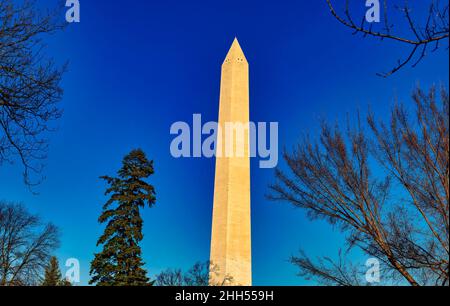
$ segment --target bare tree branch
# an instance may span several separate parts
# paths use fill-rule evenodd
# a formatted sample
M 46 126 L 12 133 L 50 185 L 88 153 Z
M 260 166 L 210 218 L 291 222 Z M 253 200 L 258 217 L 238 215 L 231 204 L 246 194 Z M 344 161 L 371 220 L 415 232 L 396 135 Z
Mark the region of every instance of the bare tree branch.
M 401 104 L 393 108 L 389 124 L 377 123 L 370 113 L 367 119 L 370 132 L 365 131 L 358 116 L 356 128 L 347 127 L 345 134 L 338 127 L 330 128 L 328 124 L 323 124 L 320 141 L 316 142 L 306 139 L 291 152 L 284 152 L 283 156 L 290 172 L 276 171 L 277 182 L 270 187 L 272 191 L 268 199 L 286 201 L 306 210 L 311 218 L 322 218 L 339 227 L 348 234 L 348 248 L 357 247 L 370 257 L 375 257 L 381 261 L 392 276 L 399 275 L 411 285 L 448 284 L 449 240 L 449 112 L 448 94 L 443 88 L 439 100 L 436 89 L 432 88 L 428 94 L 417 88 L 413 95 L 417 111 L 415 117 L 411 119 Z M 337 281 L 335 271 L 339 272 L 338 265 L 331 270 L 326 270 L 324 265 L 316 265 L 303 257 L 295 262 L 300 268 L 316 277 Z
M 26 0 L 21 4 L 16 4 L 10 0 L 0 0 L 0 165 L 5 162 L 13 162 L 16 158 L 20 161 L 24 169 L 23 174 L 25 183 L 29 186 L 37 185 L 42 179 L 41 173 L 43 166 L 42 162 L 46 157 L 48 143 L 46 137 L 46 133 L 52 130 L 49 123 L 59 118 L 62 112 L 56 107 L 62 96 L 62 90 L 59 85 L 65 67 L 57 68 L 51 60 L 44 60 L 42 53 L 44 46 L 41 40 L 43 34 L 51 34 L 63 27 L 56 19 L 56 14 L 39 14 L 35 2 Z M 36 178 L 32 178 L 31 174 L 40 175 Z
M 198 262 L 185 273 L 182 272 L 181 269 L 168 269 L 160 273 L 156 278 L 155 285 L 158 286 L 217 286 L 232 285 L 234 282 L 233 277 L 227 275 L 220 283 L 212 284 L 210 282 L 210 274 L 219 275 L 219 267 L 209 261 L 203 262 Z
M 355 23 L 350 12 L 349 1 L 347 0 L 343 15 L 340 15 L 337 11 L 331 0 L 326 0 L 328 6 L 332 15 L 342 24 L 352 30 L 354 35 L 360 33 L 365 37 L 370 36 L 375 38 L 391 40 L 399 43 L 411 46 L 411 50 L 405 58 L 406 59 L 399 60 L 396 66 L 387 72 L 381 73 L 377 73 L 378 76 L 387 77 L 398 71 L 410 63 L 414 58 L 418 49 L 421 49 L 420 54 L 411 66 L 414 67 L 425 58 L 428 45 L 434 44 L 433 52 L 438 49 L 441 41 L 448 40 L 449 36 L 449 6 L 448 1 L 441 2 L 437 0 L 429 0 L 429 7 L 427 16 L 423 23 L 419 23 L 413 20 L 411 13 L 412 10 L 407 0 L 402 6 L 396 5 L 392 9 L 396 9 L 400 11 L 406 24 L 411 33 L 394 34 L 394 24 L 390 23 L 389 18 L 390 14 L 388 14 L 389 8 L 386 0 L 383 1 L 384 20 L 383 24 L 383 28 L 375 31 L 373 23 L 367 24 L 364 15 L 360 24 Z
M 0 286 L 35 285 L 39 283 L 42 273 L 50 258 L 51 254 L 58 245 L 58 230 L 54 225 L 50 224 L 43 225 L 38 217 L 28 213 L 22 205 L 10 203 L 0 202 Z
M 359 271 L 343 258 L 341 250 L 339 253 L 339 258 L 337 262 L 328 257 L 318 258 L 316 263 L 312 260 L 302 251 L 300 251 L 300 255 L 291 258 L 291 263 L 295 265 L 300 269 L 299 276 L 305 277 L 308 280 L 316 280 L 318 283 L 329 286 L 360 286 L 361 284 L 360 278 L 363 274 L 363 272 Z

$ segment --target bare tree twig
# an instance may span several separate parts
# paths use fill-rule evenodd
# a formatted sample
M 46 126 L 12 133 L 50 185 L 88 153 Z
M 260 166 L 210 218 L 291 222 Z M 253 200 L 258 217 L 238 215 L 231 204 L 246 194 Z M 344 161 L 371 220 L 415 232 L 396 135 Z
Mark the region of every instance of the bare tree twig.
M 411 46 L 411 50 L 407 57 L 403 60 L 399 60 L 397 65 L 386 73 L 377 73 L 377 75 L 385 78 L 395 73 L 412 61 L 418 48 L 421 47 L 422 51 L 418 58 L 411 66 L 416 67 L 426 56 L 426 49 L 429 44 L 434 44 L 433 52 L 438 49 L 441 41 L 448 40 L 449 36 L 449 6 L 448 2 L 442 6 L 437 0 L 430 0 L 429 11 L 425 22 L 422 27 L 418 26 L 411 16 L 411 9 L 406 0 L 404 6 L 400 9 L 413 37 L 409 37 L 406 33 L 403 35 L 393 34 L 392 30 L 393 26 L 389 23 L 388 14 L 388 6 L 386 0 L 383 1 L 384 17 L 384 27 L 379 31 L 373 29 L 373 24 L 366 25 L 364 16 L 360 25 L 355 24 L 351 15 L 348 0 L 346 2 L 343 16 L 339 15 L 331 0 L 326 1 L 331 13 L 340 23 L 353 30 L 353 35 L 360 33 L 365 37 L 370 36 L 383 40 L 387 39 Z
M 54 225 L 50 224 L 42 225 L 40 219 L 36 216 L 29 214 L 24 207 L 19 204 L 0 202 L 0 286 L 14 286 L 35 285 L 40 281 L 41 275 L 53 251 L 58 245 L 58 230 Z
M 402 279 L 412 285 L 449 284 L 449 274 L 449 99 L 447 90 L 441 89 L 440 100 L 437 90 L 433 87 L 428 94 L 417 88 L 412 97 L 417 108 L 413 121 L 401 104 L 393 108 L 389 123 L 377 122 L 371 113 L 367 118 L 369 132 L 364 130 L 359 117 L 355 128 L 350 128 L 350 123 L 344 133 L 338 126 L 332 128 L 327 124 L 323 124 L 319 141 L 313 142 L 307 138 L 291 152 L 285 151 L 283 155 L 289 171 L 276 170 L 276 183 L 270 186 L 272 192 L 267 196 L 272 200 L 288 202 L 307 211 L 309 217 L 324 219 L 347 233 L 348 248 L 357 247 L 369 256 L 379 259 L 391 275 Z M 341 278 L 339 266 L 316 264 L 303 255 L 293 262 L 306 274 L 324 281 L 345 284 L 350 284 Z
M 18 158 L 24 169 L 23 173 L 25 184 L 31 187 L 39 183 L 42 179 L 41 172 L 43 168 L 42 162 L 46 157 L 48 143 L 46 137 L 47 132 L 51 131 L 50 123 L 61 116 L 61 111 L 56 107 L 62 96 L 62 90 L 59 86 L 65 67 L 57 68 L 51 60 L 45 60 L 42 55 L 43 45 L 41 39 L 43 35 L 53 33 L 64 26 L 57 22 L 55 14 L 38 14 L 34 1 L 25 1 L 21 4 L 15 4 L 10 0 L 0 0 L 0 165 L 5 162 L 11 163 Z M 33 179 L 32 175 L 39 175 Z

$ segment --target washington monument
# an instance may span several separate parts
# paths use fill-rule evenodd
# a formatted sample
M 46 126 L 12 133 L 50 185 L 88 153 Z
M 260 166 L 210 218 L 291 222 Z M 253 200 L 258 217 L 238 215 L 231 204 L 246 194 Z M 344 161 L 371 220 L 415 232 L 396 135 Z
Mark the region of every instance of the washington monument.
M 229 145 L 225 138 L 231 134 L 234 154 L 221 154 L 216 156 L 216 164 L 212 231 L 210 260 L 213 268 L 210 274 L 210 284 L 237 285 L 251 286 L 252 282 L 251 263 L 251 231 L 250 208 L 250 169 L 249 146 L 249 129 L 238 131 L 218 133 L 217 146 L 216 150 L 222 150 Z M 235 39 L 222 66 L 219 114 L 219 130 L 225 131 L 225 125 L 232 124 L 249 125 L 249 65 L 237 39 Z M 243 150 L 243 154 L 238 154 L 239 148 Z M 236 133 L 242 133 L 240 138 Z

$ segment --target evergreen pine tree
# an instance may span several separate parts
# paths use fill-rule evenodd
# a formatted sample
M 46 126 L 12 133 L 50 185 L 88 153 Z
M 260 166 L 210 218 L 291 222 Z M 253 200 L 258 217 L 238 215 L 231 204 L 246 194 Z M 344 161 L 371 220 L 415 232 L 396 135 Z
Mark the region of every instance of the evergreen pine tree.
M 45 277 L 42 286 L 60 286 L 63 282 L 61 274 L 59 267 L 59 263 L 56 257 L 51 257 L 49 264 L 45 269 Z
M 102 251 L 96 255 L 91 264 L 90 273 L 92 277 L 90 283 L 102 286 L 141 286 L 151 284 L 143 267 L 144 263 L 141 258 L 141 250 L 139 243 L 143 238 L 142 229 L 143 221 L 140 215 L 140 209 L 146 206 L 152 207 L 156 201 L 154 187 L 143 180 L 154 174 L 153 161 L 148 160 L 142 150 L 138 149 L 130 152 L 122 161 L 122 167 L 118 172 L 118 177 L 101 176 L 108 183 L 109 187 L 104 194 L 111 196 L 103 207 L 103 211 L 98 222 L 107 224 L 104 232 L 97 242 L 97 246 L 103 245 Z

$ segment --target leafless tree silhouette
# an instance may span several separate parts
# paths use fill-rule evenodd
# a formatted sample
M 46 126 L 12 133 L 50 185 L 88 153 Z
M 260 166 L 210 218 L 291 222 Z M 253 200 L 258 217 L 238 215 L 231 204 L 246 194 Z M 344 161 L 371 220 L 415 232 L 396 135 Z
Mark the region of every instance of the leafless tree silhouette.
M 368 23 L 364 15 L 356 21 L 350 11 L 350 7 L 349 0 L 345 0 L 345 7 L 343 13 L 340 15 L 334 5 L 332 0 L 326 0 L 331 13 L 340 23 L 353 30 L 353 34 L 361 33 L 365 37 L 371 36 L 383 40 L 392 40 L 402 44 L 410 45 L 411 49 L 407 56 L 403 59 L 399 60 L 395 67 L 384 73 L 378 73 L 379 76 L 388 77 L 410 63 L 414 67 L 426 56 L 428 51 L 433 52 L 440 48 L 443 42 L 447 41 L 446 49 L 448 50 L 449 26 L 449 5 L 448 1 L 428 0 L 428 12 L 425 19 L 419 22 L 412 17 L 412 8 L 407 0 L 399 1 L 403 4 L 395 4 L 391 7 L 388 7 L 388 0 L 383 0 L 383 19 L 381 23 L 382 27 L 376 30 L 373 23 Z M 402 28 L 397 24 L 391 23 L 390 14 L 394 10 L 400 12 L 403 18 L 403 23 L 409 28 L 409 33 L 396 33 L 396 29 Z
M 53 224 L 43 224 L 38 217 L 27 212 L 23 206 L 18 204 L 12 203 L 0 202 L 0 286 L 18 286 L 35 285 L 39 284 L 44 270 L 50 260 L 51 254 L 58 245 L 58 230 Z
M 56 107 L 62 96 L 62 90 L 59 85 L 65 67 L 57 68 L 51 60 L 46 60 L 43 54 L 44 45 L 41 38 L 45 34 L 50 34 L 64 27 L 56 20 L 56 13 L 39 14 L 34 1 L 24 1 L 21 5 L 9 0 L 0 0 L 0 165 L 5 162 L 12 162 L 18 158 L 24 167 L 24 182 L 29 186 L 37 184 L 41 181 L 42 161 L 46 156 L 48 142 L 45 135 L 51 129 L 50 122 L 60 117 L 62 112 Z M 38 175 L 32 179 L 31 174 Z
M 300 256 L 291 258 L 292 263 L 300 268 L 299 276 L 301 276 L 308 280 L 315 280 L 322 284 L 327 285 L 352 286 L 359 286 L 363 284 L 358 276 L 363 273 L 362 269 L 359 269 L 347 261 L 340 250 L 338 261 L 334 261 L 329 257 L 318 258 L 316 262 L 312 261 L 305 253 L 304 251 L 300 251 Z
M 168 269 L 160 273 L 156 278 L 155 285 L 160 286 L 218 286 L 231 285 L 233 282 L 233 278 L 227 275 L 221 283 L 214 284 L 210 284 L 209 279 L 211 274 L 218 274 L 220 268 L 208 261 L 203 263 L 202 262 L 198 262 L 185 273 L 182 272 L 181 269 Z
M 402 279 L 413 285 L 448 285 L 449 281 L 449 106 L 447 90 L 441 89 L 440 96 L 433 87 L 428 94 L 417 88 L 412 96 L 417 110 L 415 116 L 411 117 L 400 103 L 393 108 L 389 124 L 377 123 L 372 114 L 367 117 L 368 128 L 367 132 L 358 117 L 356 128 L 349 127 L 343 132 L 337 125 L 334 129 L 324 123 L 319 143 L 306 138 L 292 153 L 284 151 L 284 158 L 289 169 L 288 173 L 279 169 L 276 172 L 277 182 L 271 186 L 270 199 L 286 201 L 306 210 L 311 218 L 322 218 L 347 233 L 348 248 L 357 247 L 369 256 L 379 259 L 384 269 L 383 275 L 387 283 Z M 337 263 L 325 269 L 326 260 L 316 264 L 304 255 L 291 260 L 300 267 L 302 275 L 309 275 L 319 280 L 348 285 L 353 278 L 342 277 L 342 264 Z

